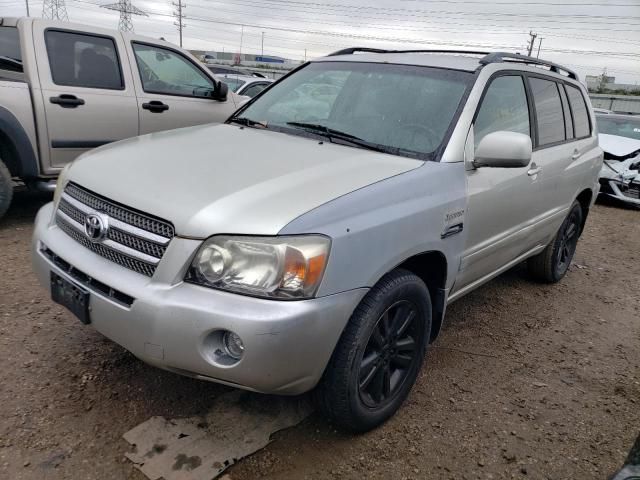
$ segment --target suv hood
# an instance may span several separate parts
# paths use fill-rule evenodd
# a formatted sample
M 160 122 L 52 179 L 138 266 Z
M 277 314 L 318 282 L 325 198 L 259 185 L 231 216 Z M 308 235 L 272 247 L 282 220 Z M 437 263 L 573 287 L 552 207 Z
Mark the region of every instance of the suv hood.
M 217 233 L 274 235 L 295 218 L 329 201 L 370 184 L 419 167 L 423 161 L 400 157 L 264 130 L 227 125 L 207 125 L 141 136 L 96 149 L 75 161 L 69 170 L 68 179 L 114 201 L 173 222 L 177 235 L 196 238 L 205 238 Z

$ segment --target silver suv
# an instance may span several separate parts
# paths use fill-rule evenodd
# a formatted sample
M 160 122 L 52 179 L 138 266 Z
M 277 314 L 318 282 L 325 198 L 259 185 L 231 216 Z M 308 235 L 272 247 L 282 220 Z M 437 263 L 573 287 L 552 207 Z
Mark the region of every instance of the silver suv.
M 348 49 L 303 65 L 246 104 L 223 125 L 195 127 L 133 138 L 86 153 L 62 172 L 53 203 L 44 206 L 37 216 L 33 245 L 34 268 L 53 299 L 146 362 L 177 373 L 265 393 L 297 394 L 314 389 L 321 410 L 343 428 L 362 432 L 381 424 L 399 408 L 415 381 L 429 345 L 439 334 L 447 305 L 525 259 L 534 278 L 544 282 L 558 282 L 567 271 L 599 185 L 597 179 L 603 160 L 586 91 L 572 71 L 554 64 L 519 55 L 500 53 L 414 51 L 410 52 Z

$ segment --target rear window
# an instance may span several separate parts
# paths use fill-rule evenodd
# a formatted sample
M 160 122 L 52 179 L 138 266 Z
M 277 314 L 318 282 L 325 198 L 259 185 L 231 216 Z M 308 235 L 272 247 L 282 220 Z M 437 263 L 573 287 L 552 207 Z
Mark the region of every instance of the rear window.
M 573 115 L 575 130 L 575 134 L 576 138 L 581 138 L 589 136 L 591 132 L 588 112 L 585 101 L 581 91 L 577 88 L 567 84 L 566 88 Z
M 564 117 L 560 95 L 556 82 L 533 77 L 535 78 L 530 78 L 530 82 L 536 110 L 538 133 L 538 140 L 539 146 L 543 146 L 563 141 L 565 140 L 565 126 Z
M 115 43 L 112 38 L 52 30 L 48 30 L 45 34 L 46 47 L 53 81 L 56 85 L 73 86 L 91 88 L 119 90 L 124 88 L 124 84 Z
M 20 46 L 19 33 L 16 27 L 0 27 L 0 69 L 18 72 L 23 72 Z

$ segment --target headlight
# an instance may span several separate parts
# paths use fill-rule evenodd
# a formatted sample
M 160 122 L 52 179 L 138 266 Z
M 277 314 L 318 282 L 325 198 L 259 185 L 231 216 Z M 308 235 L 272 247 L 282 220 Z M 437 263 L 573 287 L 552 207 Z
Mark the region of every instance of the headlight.
M 216 236 L 207 240 L 198 251 L 187 274 L 186 281 L 214 288 L 270 298 L 300 299 L 312 297 L 317 291 L 326 266 L 331 241 L 326 237 L 318 235 L 307 236 L 271 237 Z
M 71 163 L 68 163 L 61 171 L 58 177 L 55 190 L 53 199 L 54 203 L 54 207 L 57 207 L 60 198 L 65 187 L 68 182 L 67 176 L 69 168 L 71 167 Z

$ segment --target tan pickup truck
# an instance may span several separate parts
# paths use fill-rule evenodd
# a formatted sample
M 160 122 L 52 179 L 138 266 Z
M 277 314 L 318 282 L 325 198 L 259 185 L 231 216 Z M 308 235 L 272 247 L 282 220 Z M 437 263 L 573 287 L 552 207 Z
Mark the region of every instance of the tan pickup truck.
M 218 80 L 192 55 L 170 43 L 127 33 L 81 25 L 30 18 L 0 18 L 0 218 L 5 213 L 11 201 L 13 181 L 18 180 L 34 188 L 52 190 L 55 186 L 55 178 L 64 165 L 90 149 L 122 139 L 159 131 L 200 124 L 223 122 L 236 109 L 242 99 L 231 92 L 227 93 L 227 86 Z

